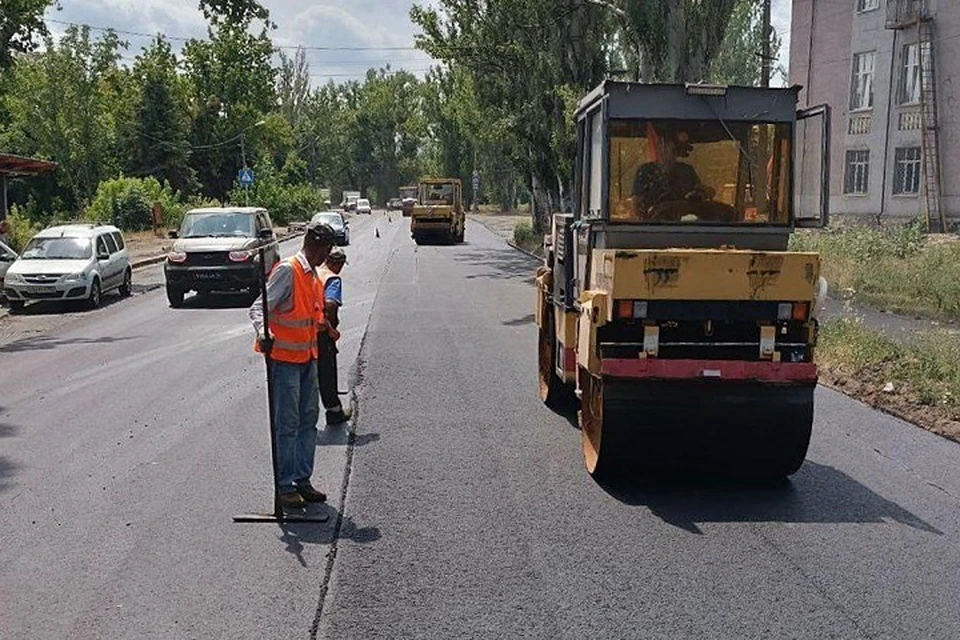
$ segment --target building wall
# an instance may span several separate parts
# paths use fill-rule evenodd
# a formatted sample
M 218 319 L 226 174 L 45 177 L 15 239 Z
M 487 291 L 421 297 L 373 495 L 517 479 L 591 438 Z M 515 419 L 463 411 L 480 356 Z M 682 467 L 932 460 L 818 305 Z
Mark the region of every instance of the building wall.
M 924 208 L 919 194 L 894 195 L 897 147 L 920 147 L 919 105 L 899 105 L 901 68 L 904 45 L 918 42 L 917 26 L 900 30 L 886 29 L 887 0 L 880 0 L 878 10 L 856 12 L 857 0 L 793 0 L 790 81 L 805 87 L 800 96 L 801 107 L 827 103 L 832 107 L 830 206 L 833 213 L 873 217 L 877 215 L 907 219 L 921 214 Z M 960 218 L 960 55 L 960 0 L 928 0 L 936 25 L 934 56 L 937 78 L 943 206 L 949 216 Z M 851 111 L 851 96 L 854 54 L 875 51 L 873 107 L 868 110 Z M 864 195 L 843 193 L 847 150 L 870 151 L 868 192 Z

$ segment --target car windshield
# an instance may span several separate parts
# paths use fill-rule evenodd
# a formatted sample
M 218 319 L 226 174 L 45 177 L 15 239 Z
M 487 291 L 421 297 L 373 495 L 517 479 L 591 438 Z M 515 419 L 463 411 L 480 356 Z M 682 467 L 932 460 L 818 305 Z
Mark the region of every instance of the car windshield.
M 179 234 L 181 238 L 220 237 L 254 237 L 254 216 L 248 213 L 232 212 L 211 212 L 209 213 L 190 213 L 185 217 Z
M 441 204 L 452 205 L 454 198 L 454 185 L 449 183 L 444 184 L 427 184 L 423 186 L 423 200 L 429 204 Z
M 611 222 L 642 223 L 706 223 L 787 225 L 790 221 L 790 180 L 791 138 L 789 125 L 773 123 L 631 119 L 610 122 L 609 168 L 610 172 L 609 210 Z
M 360 206 L 369 206 L 369 200 L 365 199 L 359 199 L 357 202 L 359 207 Z
M 312 221 L 315 222 L 321 222 L 326 224 L 337 230 L 341 229 L 343 226 L 343 220 L 339 214 L 335 213 L 321 213 L 313 216 Z
M 92 257 L 92 243 L 90 238 L 70 237 L 40 238 L 35 236 L 26 246 L 21 257 L 26 260 L 77 260 L 88 259 Z

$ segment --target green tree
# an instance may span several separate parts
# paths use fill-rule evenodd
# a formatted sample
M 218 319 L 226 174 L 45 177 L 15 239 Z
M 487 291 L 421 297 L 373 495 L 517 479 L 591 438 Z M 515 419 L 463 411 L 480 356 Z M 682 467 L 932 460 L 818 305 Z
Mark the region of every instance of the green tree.
M 184 80 L 177 72 L 178 61 L 170 45 L 162 36 L 158 36 L 137 58 L 132 70 L 135 86 L 132 106 L 128 108 L 129 116 L 122 140 L 123 146 L 127 153 L 126 171 L 131 175 L 141 177 L 151 176 L 162 182 L 167 182 L 176 190 L 184 194 L 192 193 L 198 186 L 195 172 L 189 165 L 190 151 L 187 91 Z
M 46 206 L 53 208 L 53 198 L 60 196 L 68 209 L 77 210 L 90 201 L 100 181 L 117 173 L 120 168 L 117 150 L 116 104 L 111 99 L 125 83 L 123 71 L 116 66 L 124 45 L 113 32 L 108 32 L 96 40 L 91 40 L 88 28 L 70 27 L 59 42 L 47 37 L 44 54 L 16 65 L 13 70 L 8 92 L 2 97 L 11 122 L 0 138 L 0 146 L 13 152 L 54 159 L 59 163 L 56 193 L 46 193 Z
M 0 72 L 12 66 L 15 54 L 28 52 L 34 50 L 36 37 L 46 37 L 48 33 L 43 19 L 43 15 L 46 9 L 57 4 L 55 0 L 3 0 L 0 10 Z
M 711 63 L 707 80 L 711 82 L 745 86 L 757 86 L 761 84 L 762 52 L 765 35 L 763 21 L 763 3 L 755 0 L 738 0 L 730 20 L 723 44 Z M 782 42 L 776 31 L 771 31 L 770 49 L 772 59 L 778 57 Z
M 231 188 L 242 164 L 241 151 L 245 150 L 248 156 L 255 156 L 257 146 L 261 140 L 257 125 L 266 114 L 274 110 L 276 101 L 274 84 L 275 70 L 272 64 L 273 47 L 264 26 L 257 35 L 251 32 L 253 24 L 221 21 L 211 27 L 208 40 L 191 40 L 184 47 L 182 63 L 189 86 L 189 104 L 193 120 L 190 140 L 192 148 L 191 163 L 202 185 L 204 196 L 222 199 Z

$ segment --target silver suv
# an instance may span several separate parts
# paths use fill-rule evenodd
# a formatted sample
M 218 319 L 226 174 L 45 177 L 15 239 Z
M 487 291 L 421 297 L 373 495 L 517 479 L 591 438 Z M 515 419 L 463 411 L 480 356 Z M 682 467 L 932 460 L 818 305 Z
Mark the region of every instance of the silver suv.
M 20 256 L 10 267 L 4 276 L 3 289 L 12 310 L 18 310 L 31 300 L 83 300 L 89 308 L 99 307 L 103 293 L 115 290 L 122 296 L 129 296 L 131 292 L 132 269 L 122 233 L 114 225 L 72 224 L 45 229 L 32 238 L 24 248 Z

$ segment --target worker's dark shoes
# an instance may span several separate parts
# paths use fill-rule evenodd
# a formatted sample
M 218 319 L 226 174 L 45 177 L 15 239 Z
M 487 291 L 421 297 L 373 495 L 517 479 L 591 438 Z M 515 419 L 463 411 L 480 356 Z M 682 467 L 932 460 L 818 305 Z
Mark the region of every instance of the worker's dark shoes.
M 350 408 L 345 409 L 341 408 L 333 410 L 326 410 L 326 423 L 329 425 L 338 425 L 347 422 L 352 416 L 352 412 Z
M 280 503 L 283 508 L 294 509 L 301 509 L 306 506 L 307 502 L 300 492 L 296 491 L 292 491 L 288 492 L 280 493 L 279 499 Z
M 327 497 L 324 493 L 313 488 L 311 484 L 307 483 L 308 484 L 301 484 L 296 487 L 299 494 L 306 503 L 322 503 L 326 501 Z

